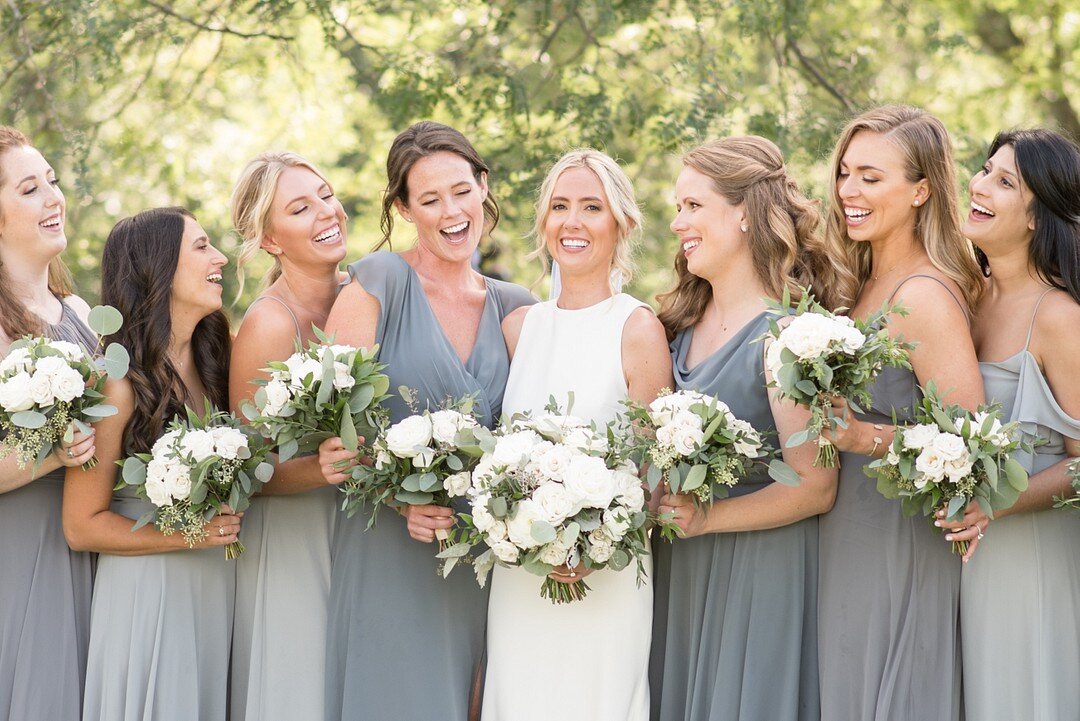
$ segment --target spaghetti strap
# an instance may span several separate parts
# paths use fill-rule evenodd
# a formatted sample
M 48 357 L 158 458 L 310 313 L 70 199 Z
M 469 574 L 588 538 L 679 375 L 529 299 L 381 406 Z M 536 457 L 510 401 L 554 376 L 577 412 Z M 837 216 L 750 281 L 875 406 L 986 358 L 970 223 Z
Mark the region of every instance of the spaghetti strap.
M 1033 332 L 1035 320 L 1039 309 L 1043 300 L 1054 288 L 1048 288 L 1041 294 L 1036 303 L 1030 319 L 1029 326 L 1025 342 L 1024 351 L 1028 350 Z
M 267 295 L 261 295 L 251 302 L 248 308 L 249 311 L 257 302 L 266 299 L 272 300 L 278 303 L 286 309 L 292 319 L 296 333 L 297 338 L 303 339 L 299 323 L 295 315 L 289 306 L 282 300 L 276 297 Z
M 963 313 L 970 325 L 970 315 L 968 310 L 964 303 L 960 300 L 944 281 L 934 276 L 926 274 L 915 274 L 905 278 L 900 281 L 889 296 L 888 301 L 891 304 L 896 294 L 905 283 L 914 278 L 927 278 L 939 283 L 949 294 L 956 303 Z

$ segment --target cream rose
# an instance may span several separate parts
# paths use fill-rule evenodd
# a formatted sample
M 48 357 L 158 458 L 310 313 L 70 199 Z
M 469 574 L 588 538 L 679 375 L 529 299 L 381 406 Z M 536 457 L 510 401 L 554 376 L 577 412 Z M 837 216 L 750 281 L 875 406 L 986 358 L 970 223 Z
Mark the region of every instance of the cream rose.
M 535 522 L 543 519 L 543 515 L 537 504 L 530 499 L 524 499 L 517 504 L 513 517 L 507 523 L 508 538 L 516 546 L 523 549 L 531 549 L 540 545 L 532 536 L 532 527 Z
M 272 380 L 265 386 L 266 404 L 263 412 L 268 416 L 278 416 L 281 412 L 287 403 L 291 400 L 291 396 L 288 385 L 283 380 Z
M 392 426 L 387 430 L 385 438 L 386 445 L 389 451 L 396 456 L 403 458 L 411 458 L 426 450 L 432 439 L 432 426 L 429 418 L 423 415 L 414 415 L 405 418 Z
M 449 476 L 444 479 L 443 484 L 444 488 L 451 497 L 459 497 L 464 496 L 471 486 L 471 475 L 468 471 L 463 471 Z
M 214 455 L 215 447 L 214 436 L 209 430 L 188 430 L 183 436 L 181 440 L 181 450 L 194 458 L 195 462 L 200 462 Z
M 214 445 L 216 454 L 226 460 L 234 460 L 240 457 L 239 453 L 241 448 L 247 448 L 248 444 L 247 439 L 243 432 L 237 429 L 229 427 L 218 427 L 211 430 L 212 435 L 214 439 Z
M 924 448 L 934 440 L 941 431 L 935 424 L 918 424 L 902 430 L 904 449 L 920 450 Z
M 351 374 L 351 370 L 350 366 L 339 361 L 335 361 L 334 366 L 335 373 L 333 381 L 333 385 L 336 390 L 350 390 L 355 384 L 355 379 Z
M 31 378 L 26 371 L 22 371 L 0 385 L 0 404 L 6 412 L 13 413 L 28 410 L 34 406 L 34 400 L 30 390 Z
M 568 467 L 564 486 L 574 503 L 582 507 L 605 509 L 610 505 L 618 491 L 614 473 L 608 469 L 602 459 L 583 455 L 578 455 L 572 458 Z
M 66 366 L 51 378 L 51 387 L 53 395 L 59 400 L 65 402 L 69 402 L 78 397 L 82 396 L 85 390 L 85 383 L 80 373 L 74 369 Z
M 960 436 L 949 433 L 940 433 L 932 442 L 932 446 L 945 461 L 950 461 L 957 460 L 967 455 L 967 444 Z
M 50 376 L 46 373 L 38 370 L 30 377 L 29 388 L 29 392 L 34 404 L 40 407 L 52 405 L 55 401 L 52 391 L 52 384 Z
M 575 514 L 580 508 L 563 485 L 555 482 L 549 482 L 540 486 L 533 492 L 532 499 L 539 511 L 542 518 L 552 525 L 557 526 L 562 523 L 566 518 Z

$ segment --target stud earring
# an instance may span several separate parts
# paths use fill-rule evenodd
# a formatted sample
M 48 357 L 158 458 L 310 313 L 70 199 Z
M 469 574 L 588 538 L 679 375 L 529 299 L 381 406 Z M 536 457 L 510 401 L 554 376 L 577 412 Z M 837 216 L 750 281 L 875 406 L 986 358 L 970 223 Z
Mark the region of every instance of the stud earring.
M 743 223 L 740 227 L 742 232 L 748 232 L 748 225 L 744 224 Z
M 916 200 L 913 202 L 913 206 L 918 207 L 921 203 L 921 201 L 920 200 Z

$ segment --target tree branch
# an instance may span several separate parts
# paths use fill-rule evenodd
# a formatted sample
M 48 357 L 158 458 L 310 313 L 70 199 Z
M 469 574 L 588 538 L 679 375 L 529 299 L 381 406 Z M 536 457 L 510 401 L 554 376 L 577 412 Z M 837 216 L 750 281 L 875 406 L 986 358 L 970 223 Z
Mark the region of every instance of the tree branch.
M 227 26 L 214 26 L 194 19 L 178 13 L 170 7 L 151 0 L 143 0 L 146 4 L 156 9 L 163 14 L 174 18 L 184 23 L 192 26 L 200 30 L 234 36 L 247 39 L 260 38 L 266 38 L 279 41 L 292 41 L 295 37 L 265 32 L 249 32 L 239 31 Z
M 855 104 L 830 82 L 824 76 L 802 52 L 795 40 L 788 36 L 785 45 L 786 49 L 793 54 L 806 74 L 817 84 L 836 99 L 843 107 L 847 113 L 852 114 L 857 110 Z

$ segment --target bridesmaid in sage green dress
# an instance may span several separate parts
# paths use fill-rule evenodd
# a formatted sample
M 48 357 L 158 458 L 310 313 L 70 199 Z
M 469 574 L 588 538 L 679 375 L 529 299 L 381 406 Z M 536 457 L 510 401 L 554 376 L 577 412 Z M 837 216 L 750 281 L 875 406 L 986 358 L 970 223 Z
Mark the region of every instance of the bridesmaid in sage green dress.
M 1080 512 L 1053 509 L 1054 498 L 1075 496 L 1067 475 L 1068 460 L 1080 455 L 1080 256 L 1080 148 L 1048 129 L 1003 132 L 992 143 L 985 166 L 970 181 L 971 206 L 963 233 L 976 244 L 987 280 L 987 292 L 976 313 L 973 331 L 988 398 L 1002 403 L 1006 419 L 1019 422 L 1029 440 L 1038 441 L 1033 453 L 1016 455 L 1031 475 L 1028 488 L 1009 509 L 996 513 L 992 521 L 973 503 L 958 524 L 949 525 L 955 538 L 971 542 L 961 584 L 965 708 L 968 718 L 983 721 L 1048 721 L 1075 717 L 1080 676 L 1080 555 Z
M 278 464 L 273 477 L 245 512 L 243 539 L 247 550 L 237 561 L 237 584 L 229 701 L 232 721 L 290 721 L 303 718 L 322 719 L 323 712 L 326 628 L 332 534 L 337 517 L 338 488 L 326 484 L 313 454 Z M 233 344 L 230 372 L 230 405 L 239 416 L 241 403 L 252 398 L 258 386 L 250 384 L 272 360 L 286 360 L 298 344 L 316 340 L 312 326 L 323 328 L 344 274 L 337 270 L 346 253 L 346 215 L 327 179 L 310 163 L 294 153 L 277 152 L 260 154 L 247 165 L 232 195 L 233 224 L 245 242 L 237 265 L 242 266 L 263 248 L 274 259 L 262 292 L 250 305 Z
M 862 468 L 874 458 L 881 457 L 893 439 L 892 416 L 907 420 L 923 386 L 932 379 L 951 401 L 972 409 L 983 401 L 982 385 L 968 328 L 967 309 L 978 298 L 982 285 L 972 252 L 960 234 L 951 146 L 944 125 L 924 111 L 904 106 L 889 106 L 866 112 L 850 122 L 841 135 L 832 163 L 833 188 L 826 234 L 844 245 L 860 287 L 850 315 L 863 318 L 891 301 L 908 308 L 908 316 L 891 316 L 889 331 L 917 344 L 911 355 L 912 370 L 888 368 L 876 380 L 868 413 L 850 417 L 846 428 L 835 428 L 831 438 L 840 451 L 841 472 L 835 507 L 820 520 L 819 649 L 823 719 L 871 721 L 956 721 L 960 713 L 960 668 L 958 615 L 960 563 L 926 518 L 904 516 L 898 502 L 885 499 Z M 842 400 L 833 408 L 839 415 L 850 413 Z
M 713 395 L 783 450 L 783 457 L 802 477 L 797 488 L 773 482 L 760 467 L 705 510 L 697 507 L 688 495 L 666 493 L 660 500 L 660 513 L 671 513 L 685 537 L 655 544 L 657 584 L 651 671 L 653 721 L 815 721 L 819 720 L 816 616 L 818 554 L 817 515 L 830 509 L 836 492 L 837 470 L 812 467 L 816 448 L 809 444 L 783 449 L 788 437 L 805 426 L 810 412 L 769 392 L 764 363 L 765 344 L 756 341 L 769 329 L 765 298 L 779 298 L 786 289 L 798 297 L 798 285 L 813 285 L 825 302 L 840 302 L 845 279 L 832 273 L 843 265 L 815 234 L 820 216 L 786 172 L 779 149 L 765 138 L 730 137 L 706 144 L 686 154 L 676 186 L 677 216 L 671 224 L 681 246 L 676 259 L 677 285 L 662 297 L 661 319 L 670 333 L 676 387 Z
M 411 387 L 420 407 L 437 407 L 447 399 L 475 395 L 479 421 L 489 426 L 498 420 L 509 364 L 500 322 L 511 311 L 534 300 L 523 288 L 479 275 L 469 264 L 479 242 L 497 219 L 497 207 L 487 188 L 487 167 L 459 131 L 427 120 L 410 127 L 395 139 L 387 161 L 388 186 L 383 205 L 384 244 L 389 238 L 392 208 L 417 227 L 417 244 L 405 253 L 376 252 L 349 266 L 351 281 L 340 293 L 326 325 L 339 342 L 368 348 L 377 343 L 392 388 Z M 377 526 L 365 532 L 366 511 L 350 519 L 340 518 L 335 531 L 327 640 L 326 719 L 434 719 L 466 721 L 481 669 L 487 596 L 468 572 L 440 579 L 433 546 L 435 530 L 452 527 L 451 509 L 435 506 L 408 506 L 399 514 L 381 512 Z M 323 443 L 319 460 L 328 482 L 339 483 L 346 477 L 334 464 L 354 457 L 336 437 Z M 387 404 L 394 421 L 413 412 L 396 395 Z
M 0 720 L 45 719 L 52 721 L 79 721 L 87 651 L 92 581 L 92 555 L 68 548 L 60 521 L 65 467 L 78 466 L 92 458 L 96 450 L 94 436 L 77 433 L 71 442 L 55 448 L 37 468 L 19 466 L 15 452 L 0 460 Z M 30 333 L 95 348 L 97 340 L 84 323 L 90 309 L 80 297 L 72 295 L 60 255 L 66 246 L 65 200 L 52 167 L 23 134 L 13 128 L 0 125 L 0 364 L 4 364 L 10 342 Z M 58 222 L 41 225 L 48 218 Z
M 120 221 L 109 234 L 102 257 L 102 301 L 119 309 L 126 320 L 120 331 L 105 340 L 126 346 L 132 361 L 126 378 L 106 383 L 105 394 L 120 412 L 98 423 L 98 465 L 91 470 L 70 469 L 63 493 L 64 530 L 72 548 L 100 553 L 94 588 L 83 717 L 84 721 L 184 721 L 225 718 L 236 568 L 225 558 L 222 546 L 237 540 L 241 519 L 225 509 L 206 524 L 206 538 L 189 549 L 182 534 L 163 535 L 152 523 L 133 531 L 134 521 L 155 507 L 128 486 L 114 493 L 118 470 L 115 462 L 134 453 L 148 452 L 170 420 L 187 406 L 201 409 L 206 401 L 222 409 L 227 403 L 229 327 L 221 308 L 221 270 L 226 261 L 191 215 L 178 207 L 148 210 Z

